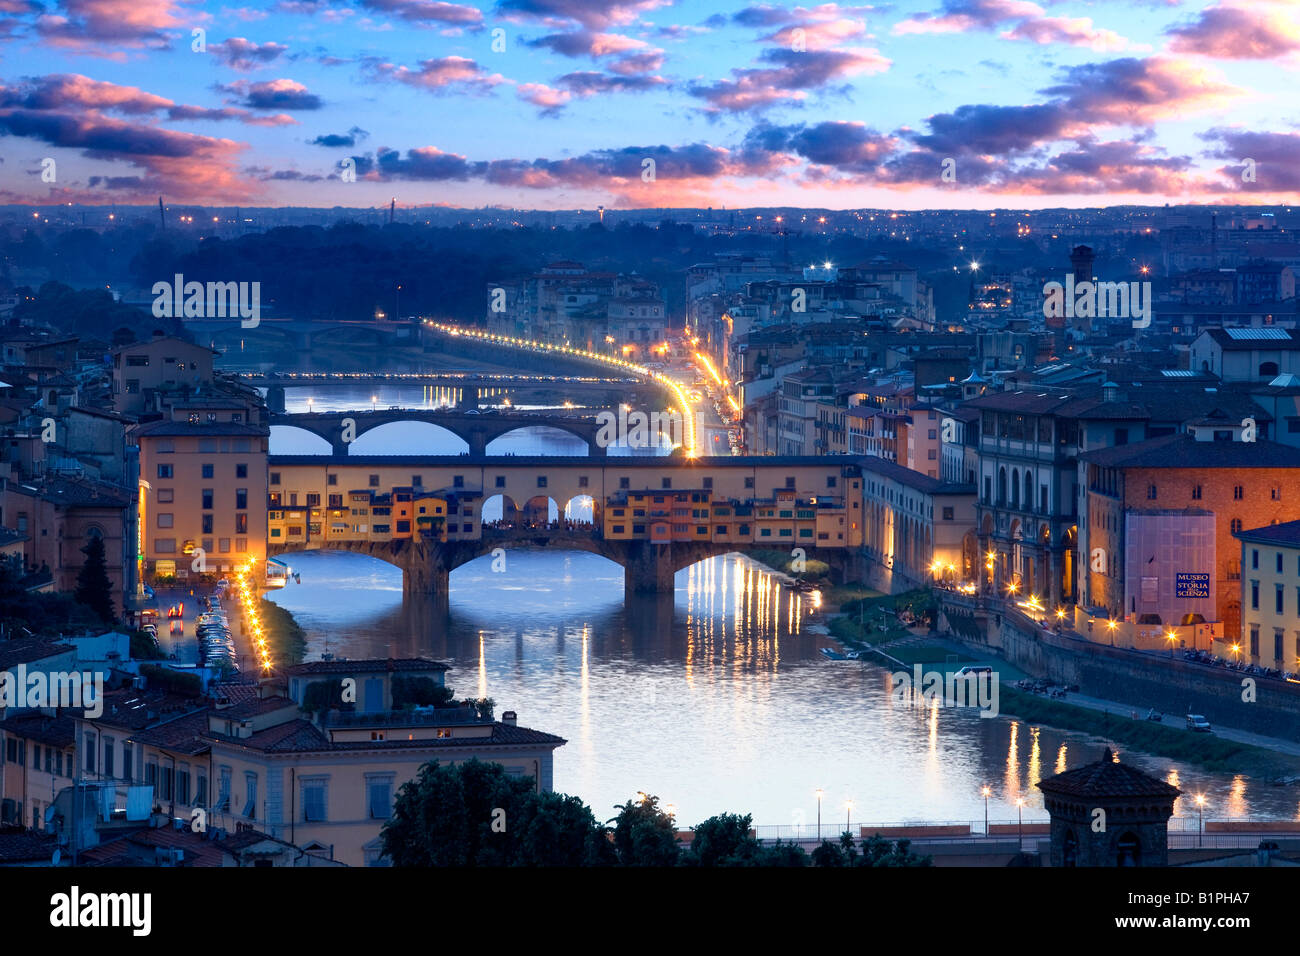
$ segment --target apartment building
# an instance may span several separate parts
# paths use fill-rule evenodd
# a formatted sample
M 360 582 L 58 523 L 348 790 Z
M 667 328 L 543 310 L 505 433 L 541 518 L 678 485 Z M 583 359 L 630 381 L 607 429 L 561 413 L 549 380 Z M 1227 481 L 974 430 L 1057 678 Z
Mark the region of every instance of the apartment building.
M 1216 440 L 1214 427 L 1193 427 L 1191 431 L 1080 454 L 1079 547 L 1089 563 L 1081 577 L 1082 603 L 1136 623 L 1182 624 L 1186 615 L 1199 615 L 1207 622 L 1222 622 L 1224 635 L 1241 634 L 1242 619 L 1241 581 L 1257 580 L 1243 568 L 1234 535 L 1245 529 L 1300 519 L 1300 497 L 1293 480 L 1300 463 L 1300 449 L 1268 441 Z
M 1242 633 L 1224 635 L 1240 647 L 1241 658 L 1255 664 L 1288 672 L 1300 671 L 1300 519 L 1236 531 L 1233 536 L 1240 542 L 1239 558 L 1241 570 L 1240 593 L 1243 621 Z
M 975 488 L 970 484 L 945 482 L 878 457 L 861 460 L 864 532 L 862 542 L 877 587 L 890 592 L 937 581 L 954 584 L 975 580 L 979 572 L 975 532 Z
M 267 455 L 269 427 L 241 422 L 185 421 L 155 421 L 134 427 L 132 435 L 140 449 L 141 485 L 140 550 L 146 572 L 161 577 L 186 578 L 205 567 L 212 572 L 226 572 L 250 559 L 264 561 L 267 536 Z M 202 563 L 195 551 L 202 549 Z
M 447 664 L 423 659 L 315 661 L 286 668 L 274 680 L 260 684 L 212 684 L 206 697 L 134 687 L 108 692 L 99 718 L 28 712 L 0 720 L 5 821 L 73 832 L 71 786 L 77 780 L 82 800 L 76 827 L 78 848 L 116 858 L 123 853 L 145 859 L 127 845 L 95 852 L 128 838 L 155 844 L 160 820 L 190 830 L 194 821 L 223 835 L 252 832 L 259 836 L 234 841 L 227 849 L 256 838 L 287 843 L 317 858 L 353 865 L 381 865 L 379 831 L 390 815 L 398 789 L 431 760 L 454 764 L 473 759 L 503 764 L 509 773 L 530 778 L 540 791 L 553 787 L 553 754 L 564 738 L 519 726 L 513 711 L 496 718 L 475 705 L 414 706 L 422 689 L 443 688 Z M 356 700 L 321 705 L 346 678 L 356 689 Z M 331 689 L 324 696 L 311 690 L 321 682 Z
M 95 479 L 48 475 L 27 479 L 0 479 L 0 518 L 5 526 L 25 537 L 24 559 L 30 571 L 47 570 L 51 577 L 54 590 L 73 591 L 85 559 L 82 550 L 93 537 L 103 540 L 106 564 L 118 611 L 122 610 L 122 599 L 131 576 L 135 545 L 129 536 L 135 520 L 135 498 L 120 485 Z
M 112 393 L 115 412 L 136 416 L 149 412 L 161 410 L 166 394 L 183 394 L 213 380 L 213 357 L 219 353 L 209 347 L 193 344 L 172 336 L 156 336 L 150 340 L 114 348 L 111 354 L 112 370 Z

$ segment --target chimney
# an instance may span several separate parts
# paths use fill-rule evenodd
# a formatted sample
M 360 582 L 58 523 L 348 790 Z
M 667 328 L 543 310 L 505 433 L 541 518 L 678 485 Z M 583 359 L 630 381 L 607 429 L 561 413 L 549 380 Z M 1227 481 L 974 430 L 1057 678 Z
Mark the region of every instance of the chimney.
M 501 722 L 506 725 L 511 726 L 517 726 L 517 715 L 515 711 L 512 710 L 503 712 L 501 716 Z

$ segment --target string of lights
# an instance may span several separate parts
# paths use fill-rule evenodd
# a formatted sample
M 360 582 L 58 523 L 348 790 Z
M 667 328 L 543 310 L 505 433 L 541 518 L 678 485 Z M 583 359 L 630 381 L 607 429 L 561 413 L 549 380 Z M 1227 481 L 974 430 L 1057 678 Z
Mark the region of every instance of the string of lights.
M 236 573 L 236 588 L 241 605 L 246 629 L 252 636 L 254 647 L 259 659 L 259 665 L 263 672 L 270 672 L 272 665 L 272 661 L 263 625 L 258 612 L 258 601 L 260 596 L 252 580 L 252 573 L 256 565 L 255 559 L 250 559 L 246 564 L 240 567 Z
M 626 370 L 651 379 L 668 388 L 673 392 L 683 415 L 684 429 L 684 450 L 688 457 L 695 457 L 697 453 L 695 417 L 685 390 L 682 385 L 664 374 L 619 358 L 580 348 L 503 335 L 426 320 L 426 325 L 453 336 L 463 336 L 510 347 L 546 352 L 556 352 L 599 362 Z

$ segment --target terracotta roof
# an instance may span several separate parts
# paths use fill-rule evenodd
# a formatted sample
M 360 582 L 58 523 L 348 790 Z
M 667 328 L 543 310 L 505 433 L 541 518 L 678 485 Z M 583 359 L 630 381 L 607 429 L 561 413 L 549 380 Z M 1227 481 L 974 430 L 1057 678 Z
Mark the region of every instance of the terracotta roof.
M 308 720 L 296 719 L 254 733 L 247 737 L 239 737 L 207 731 L 204 735 L 208 740 L 235 745 L 267 753 L 321 750 L 331 749 L 326 736 Z
M 208 718 L 211 710 L 206 708 L 171 721 L 138 731 L 130 735 L 130 740 L 141 744 L 163 748 L 185 754 L 194 755 L 206 752 L 210 745 L 201 735 L 208 730 Z
M 1300 546 L 1300 519 L 1287 522 L 1234 532 L 1234 536 L 1240 539 L 1257 543 L 1294 547 Z
M 1090 798 L 1119 797 L 1158 797 L 1172 800 L 1182 793 L 1179 789 L 1134 767 L 1114 761 L 1111 750 L 1107 749 L 1100 761 L 1073 769 L 1041 781 L 1037 785 L 1044 793 L 1068 797 Z
M 158 726 L 195 712 L 206 713 L 208 706 L 194 698 L 181 696 L 158 691 L 142 691 L 138 689 L 130 688 L 104 694 L 104 713 L 99 719 L 104 725 L 139 731 Z
M 134 499 L 123 488 L 109 483 L 90 479 L 73 479 L 52 477 L 32 482 L 14 481 L 7 484 L 9 490 L 31 497 L 38 497 L 51 502 L 71 506 L 118 508 L 128 507 Z
M 186 421 L 160 421 L 137 426 L 133 435 L 147 437 L 212 436 L 269 436 L 269 430 L 267 426 L 238 422 L 207 422 L 193 423 Z
M 74 645 L 62 643 L 51 639 L 32 637 L 6 640 L 0 643 L 0 670 L 9 670 L 22 663 L 31 663 L 75 650 Z
M 1199 441 L 1189 434 L 1173 434 L 1138 443 L 1096 450 L 1079 455 L 1081 460 L 1104 467 L 1195 468 L 1300 468 L 1300 448 L 1267 441 L 1244 442 L 1238 441 Z
M 489 737 L 473 737 L 340 741 L 331 742 L 311 721 L 299 719 L 262 730 L 243 738 L 209 732 L 206 736 L 211 741 L 244 747 L 266 753 L 315 752 L 333 752 L 380 749 L 391 750 L 449 749 L 489 745 L 531 745 L 536 744 L 560 746 L 568 742 L 562 737 L 526 728 L 496 722 Z
M 291 707 L 297 708 L 297 702 L 286 696 L 273 696 L 271 697 L 252 697 L 212 712 L 223 718 L 242 719 Z
M 0 731 L 40 743 L 62 748 L 72 746 L 75 741 L 75 720 L 68 716 L 51 717 L 39 712 L 30 712 L 9 717 L 0 723 Z
M 201 867 L 219 867 L 224 865 L 225 854 L 220 843 L 193 832 L 188 827 L 180 831 L 168 826 L 139 829 L 121 837 L 80 852 L 78 859 L 84 863 L 114 866 L 141 866 L 138 855 L 130 853 L 130 846 L 146 848 L 182 849 L 184 853 L 186 866 Z
M 0 863 L 22 863 L 40 861 L 49 862 L 57 845 L 57 835 L 50 833 L 44 833 L 15 826 L 6 825 L 0 828 Z
M 249 682 L 222 681 L 209 684 L 209 696 L 215 700 L 223 699 L 233 705 L 251 699 L 257 699 L 259 690 L 257 684 Z

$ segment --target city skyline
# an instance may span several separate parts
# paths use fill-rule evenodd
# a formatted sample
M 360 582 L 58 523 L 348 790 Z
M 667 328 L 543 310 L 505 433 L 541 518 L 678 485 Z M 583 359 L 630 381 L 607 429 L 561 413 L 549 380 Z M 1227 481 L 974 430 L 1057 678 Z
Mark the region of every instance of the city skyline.
M 47 10 L 35 4 L 6 3 L 0 28 L 9 55 L 0 80 L 0 131 L 7 143 L 0 200 L 24 203 L 183 203 L 258 206 L 375 206 L 389 203 L 536 208 L 763 206 L 1009 208 L 1179 203 L 1283 204 L 1300 179 L 1286 160 L 1300 138 L 1284 111 L 1282 80 L 1300 66 L 1300 25 L 1294 3 L 1034 3 L 1011 0 L 910 2 L 887 8 L 844 5 L 691 4 L 508 0 L 495 4 L 365 0 L 344 4 L 295 2 L 233 8 L 158 0 L 125 6 L 117 0 L 83 0 Z

